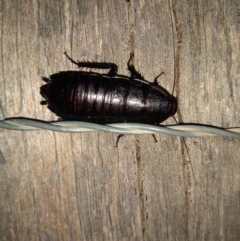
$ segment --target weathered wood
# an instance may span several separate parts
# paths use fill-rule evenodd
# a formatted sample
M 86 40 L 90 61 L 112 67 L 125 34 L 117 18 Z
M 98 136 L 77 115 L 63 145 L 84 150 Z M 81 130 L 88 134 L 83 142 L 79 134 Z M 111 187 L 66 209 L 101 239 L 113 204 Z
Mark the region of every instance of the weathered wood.
M 239 188 L 240 158 L 239 141 L 220 137 L 185 139 L 187 148 L 181 138 L 161 135 L 157 135 L 158 143 L 154 143 L 152 136 L 126 136 L 121 139 L 118 148 L 114 147 L 117 135 L 102 133 L 71 134 L 46 131 L 23 132 L 5 130 L 0 133 L 0 147 L 8 163 L 0 168 L 0 209 L 1 219 L 0 226 L 1 240 L 240 240 L 240 201 Z M 238 0 L 202 1 L 165 1 L 161 0 L 119 1 L 115 0 L 99 1 L 9 1 L 3 0 L 0 4 L 1 26 L 0 30 L 1 38 L 0 98 L 6 117 L 21 116 L 46 120 L 58 120 L 46 107 L 40 105 L 41 97 L 38 89 L 42 85 L 41 76 L 48 76 L 61 70 L 76 69 L 63 55 L 64 49 L 75 59 L 115 62 L 119 67 L 119 73 L 128 74 L 126 65 L 130 52 L 134 51 L 136 68 L 150 81 L 163 70 L 165 74 L 160 80 L 162 86 L 171 91 L 175 72 L 176 88 L 175 94 L 178 98 L 179 106 L 177 117 L 180 122 L 210 124 L 222 127 L 240 126 L 240 79 L 240 4 Z M 173 119 L 166 122 L 173 123 Z

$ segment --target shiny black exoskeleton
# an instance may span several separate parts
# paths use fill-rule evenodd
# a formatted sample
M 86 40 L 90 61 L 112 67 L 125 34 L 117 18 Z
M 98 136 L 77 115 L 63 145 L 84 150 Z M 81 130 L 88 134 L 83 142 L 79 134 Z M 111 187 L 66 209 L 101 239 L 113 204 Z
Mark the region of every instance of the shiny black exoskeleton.
M 146 81 L 135 69 L 132 63 L 133 54 L 131 54 L 127 65 L 131 75 L 130 77 L 121 75 L 117 75 L 118 66 L 112 63 L 77 62 L 72 59 L 65 53 L 70 61 L 80 67 L 103 69 L 110 69 L 109 74 L 101 74 L 93 72 L 79 71 L 66 71 L 57 73 L 50 76 L 50 78 L 42 78 L 47 83 L 41 87 L 40 93 L 46 100 L 41 102 L 41 104 L 48 104 L 48 108 L 64 120 L 77 120 L 103 124 L 112 123 L 129 122 L 153 124 L 157 124 L 162 122 L 176 113 L 177 107 L 177 102 L 175 97 L 157 83 L 157 79 L 162 73 L 154 79 L 153 83 Z

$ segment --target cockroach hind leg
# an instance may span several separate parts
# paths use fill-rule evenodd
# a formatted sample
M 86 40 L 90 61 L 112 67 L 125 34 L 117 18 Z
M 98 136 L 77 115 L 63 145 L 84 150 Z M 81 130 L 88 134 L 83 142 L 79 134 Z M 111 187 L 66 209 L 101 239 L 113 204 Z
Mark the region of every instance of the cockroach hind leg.
M 124 136 L 125 135 L 122 134 L 118 135 L 116 142 L 115 147 L 118 147 L 118 143 L 120 139 L 120 138 Z
M 109 63 L 103 62 L 102 63 L 98 62 L 89 62 L 81 61 L 83 62 L 78 61 L 78 62 L 73 60 L 65 51 L 64 53 L 67 58 L 74 64 L 78 66 L 80 68 L 98 69 L 110 69 L 108 73 L 109 76 L 116 76 L 118 71 L 118 67 L 117 65 L 113 63 Z
M 67 53 L 65 50 L 64 53 L 65 55 L 71 62 L 72 63 L 78 66 L 78 62 L 74 61 Z

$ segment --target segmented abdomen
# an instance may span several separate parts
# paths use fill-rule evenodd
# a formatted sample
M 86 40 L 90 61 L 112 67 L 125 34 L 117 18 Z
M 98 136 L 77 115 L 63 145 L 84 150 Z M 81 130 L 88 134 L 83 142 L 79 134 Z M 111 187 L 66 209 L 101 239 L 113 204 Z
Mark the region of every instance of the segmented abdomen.
M 47 99 L 49 109 L 65 120 L 78 120 L 99 123 L 133 122 L 150 123 L 161 122 L 169 117 L 169 109 L 174 109 L 173 113 L 175 110 L 169 98 L 172 97 L 166 90 L 158 86 L 154 86 L 146 81 L 129 79 L 131 78 L 119 75 L 111 77 L 107 75 L 78 71 L 68 71 L 55 74 L 50 77 L 50 82 L 42 90 L 48 98 Z

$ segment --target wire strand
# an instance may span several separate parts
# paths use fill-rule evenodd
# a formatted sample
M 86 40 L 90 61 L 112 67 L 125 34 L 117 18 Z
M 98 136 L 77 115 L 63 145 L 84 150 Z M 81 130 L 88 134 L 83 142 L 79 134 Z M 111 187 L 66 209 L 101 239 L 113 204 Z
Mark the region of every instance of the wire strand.
M 60 121 L 48 122 L 36 119 L 32 119 L 21 117 L 17 117 L 5 119 L 1 105 L 0 106 L 0 131 L 6 129 L 20 131 L 48 130 L 59 132 L 74 133 L 81 133 L 97 131 L 109 132 L 111 133 L 129 135 L 142 135 L 159 133 L 164 134 L 183 137 L 196 137 L 217 136 L 221 136 L 231 138 L 235 138 L 240 139 L 240 128 L 222 128 L 214 126 L 205 125 L 199 124 L 188 124 L 166 125 L 165 126 L 161 125 L 158 126 L 154 125 L 135 123 L 120 123 L 104 125 L 97 124 L 88 122 L 74 121 Z M 2 164 L 6 163 L 0 149 L 0 163 Z

